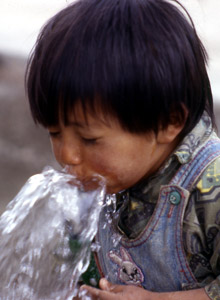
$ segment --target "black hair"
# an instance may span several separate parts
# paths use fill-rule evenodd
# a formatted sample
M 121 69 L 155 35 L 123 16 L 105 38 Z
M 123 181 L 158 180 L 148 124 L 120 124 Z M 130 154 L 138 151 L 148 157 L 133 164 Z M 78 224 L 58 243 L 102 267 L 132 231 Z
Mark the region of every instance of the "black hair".
M 134 133 L 141 133 L 153 130 L 157 132 L 160 127 L 164 128 L 172 122 L 173 112 L 177 115 L 178 121 L 183 122 L 186 109 L 188 110 L 188 116 L 182 134 L 187 134 L 196 124 L 205 110 L 214 122 L 212 93 L 206 67 L 207 57 L 206 52 L 196 32 L 191 19 L 186 10 L 177 8 L 178 1 L 152 0 L 80 0 L 70 5 L 52 17 L 42 29 L 33 52 L 29 59 L 26 74 L 26 86 L 32 115 L 35 121 L 46 127 L 58 124 L 60 115 L 64 121 L 68 122 L 68 112 L 74 109 L 76 103 L 80 102 L 85 111 L 88 107 L 95 113 L 100 109 L 104 115 L 116 117 L 124 129 Z

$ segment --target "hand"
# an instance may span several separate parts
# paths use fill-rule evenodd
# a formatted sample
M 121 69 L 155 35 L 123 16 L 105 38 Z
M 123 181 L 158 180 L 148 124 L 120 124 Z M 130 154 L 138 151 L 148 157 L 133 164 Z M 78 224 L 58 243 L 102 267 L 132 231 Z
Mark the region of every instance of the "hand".
M 82 286 L 80 290 L 87 291 L 88 291 L 89 295 L 91 295 L 93 300 L 111 300 L 115 299 L 120 300 L 157 300 L 158 293 L 153 293 L 136 286 L 128 285 L 116 285 L 109 282 L 105 279 L 101 279 L 99 284 L 101 289 L 97 289 L 86 285 Z
M 89 295 L 91 295 L 93 300 L 152 300 L 187 300 L 191 299 L 198 300 L 210 300 L 209 296 L 208 296 L 203 288 L 192 290 L 185 291 L 167 292 L 163 293 L 151 292 L 139 287 L 130 285 L 116 285 L 109 282 L 104 278 L 100 280 L 99 286 L 100 284 L 100 289 L 93 288 L 85 285 L 80 288 L 81 291 L 88 291 Z

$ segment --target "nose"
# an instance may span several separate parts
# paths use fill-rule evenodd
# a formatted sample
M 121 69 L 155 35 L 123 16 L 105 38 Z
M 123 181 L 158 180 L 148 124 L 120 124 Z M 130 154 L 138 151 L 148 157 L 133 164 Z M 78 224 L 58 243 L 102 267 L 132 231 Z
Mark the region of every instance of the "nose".
M 79 145 L 77 143 L 73 143 L 69 141 L 62 141 L 59 148 L 59 159 L 60 163 L 64 166 L 76 166 L 81 164 L 82 160 L 82 152 Z

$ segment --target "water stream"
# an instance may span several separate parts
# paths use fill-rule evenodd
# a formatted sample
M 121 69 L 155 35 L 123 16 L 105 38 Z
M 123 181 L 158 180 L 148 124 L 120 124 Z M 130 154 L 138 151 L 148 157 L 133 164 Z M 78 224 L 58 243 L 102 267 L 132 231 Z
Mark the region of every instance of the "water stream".
M 14 199 L 10 203 L 0 218 L 0 247 L 1 251 L 0 260 L 0 299 L 9 300 L 44 300 L 65 300 L 72 299 L 77 291 L 77 283 L 81 274 L 86 270 L 89 264 L 91 248 L 97 247 L 92 242 L 97 231 L 98 221 L 105 194 L 105 185 L 103 180 L 98 177 L 92 178 L 92 185 L 83 186 L 71 175 L 47 167 L 42 173 L 32 176 Z

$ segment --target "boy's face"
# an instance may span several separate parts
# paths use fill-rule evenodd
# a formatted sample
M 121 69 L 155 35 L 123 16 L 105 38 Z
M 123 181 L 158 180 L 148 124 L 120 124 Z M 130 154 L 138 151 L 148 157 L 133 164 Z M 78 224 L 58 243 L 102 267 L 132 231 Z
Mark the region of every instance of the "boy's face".
M 171 143 L 160 143 L 154 133 L 139 134 L 133 134 L 123 130 L 116 120 L 112 119 L 105 119 L 104 115 L 94 116 L 88 112 L 86 121 L 81 106 L 77 106 L 75 112 L 69 115 L 69 122 L 66 127 L 62 122 L 57 126 L 48 128 L 55 158 L 62 167 L 68 167 L 69 172 L 76 175 L 80 181 L 87 181 L 94 174 L 102 175 L 106 180 L 107 193 L 115 193 L 130 187 L 156 171 L 167 157 L 173 149 L 174 145 Z

